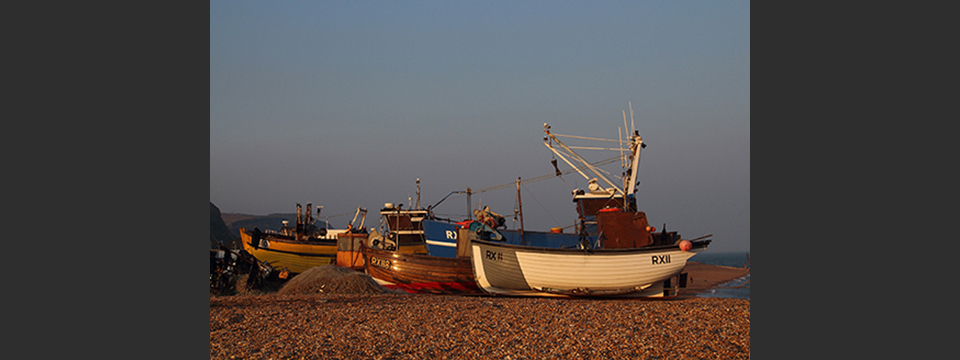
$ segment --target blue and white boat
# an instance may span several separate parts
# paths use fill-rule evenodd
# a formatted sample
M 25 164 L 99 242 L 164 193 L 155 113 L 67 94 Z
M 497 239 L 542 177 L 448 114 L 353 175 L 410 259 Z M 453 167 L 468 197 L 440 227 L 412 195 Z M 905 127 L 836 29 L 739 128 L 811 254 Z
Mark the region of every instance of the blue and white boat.
M 464 222 L 459 223 L 434 219 L 424 219 L 422 223 L 428 255 L 442 257 L 456 257 L 458 229 L 468 225 L 473 231 L 477 232 L 480 239 L 489 240 L 512 245 L 522 245 L 549 248 L 577 248 L 581 246 L 581 239 L 579 234 L 571 233 L 543 232 L 528 231 L 510 230 L 499 229 L 495 231 L 488 225 L 484 224 L 480 221 Z M 585 241 L 590 241 L 591 237 L 587 237 Z

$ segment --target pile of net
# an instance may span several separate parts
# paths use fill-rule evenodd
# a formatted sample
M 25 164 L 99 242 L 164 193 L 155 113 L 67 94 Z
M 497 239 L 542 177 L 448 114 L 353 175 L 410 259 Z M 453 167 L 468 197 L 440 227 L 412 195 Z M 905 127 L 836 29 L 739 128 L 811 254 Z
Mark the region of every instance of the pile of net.
M 320 294 L 380 294 L 393 292 L 382 287 L 368 275 L 354 270 L 333 265 L 328 265 L 311 268 L 291 278 L 278 292 L 280 294 L 297 295 Z

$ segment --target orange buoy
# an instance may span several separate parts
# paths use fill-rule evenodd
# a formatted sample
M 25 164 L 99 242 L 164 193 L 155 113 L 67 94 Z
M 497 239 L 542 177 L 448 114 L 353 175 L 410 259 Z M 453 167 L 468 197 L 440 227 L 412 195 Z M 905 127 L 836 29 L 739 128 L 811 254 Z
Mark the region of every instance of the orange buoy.
M 692 249 L 692 242 L 691 242 L 688 240 L 681 240 L 679 244 L 679 248 L 683 251 L 688 251 Z

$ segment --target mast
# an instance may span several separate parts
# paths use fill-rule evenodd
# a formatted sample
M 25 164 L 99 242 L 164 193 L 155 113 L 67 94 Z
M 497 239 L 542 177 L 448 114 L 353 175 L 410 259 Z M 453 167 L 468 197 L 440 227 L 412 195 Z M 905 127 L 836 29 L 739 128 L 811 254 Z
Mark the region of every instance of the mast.
M 301 205 L 300 203 L 296 203 L 297 210 L 295 228 L 295 233 L 298 234 L 302 231 L 302 223 L 303 225 L 302 216 L 302 210 Z
M 467 200 L 468 210 L 467 212 L 468 216 L 468 220 L 472 220 L 472 212 L 471 195 L 472 193 L 470 187 L 467 187 L 466 190 Z
M 646 147 L 639 133 L 635 128 L 634 113 L 632 107 L 632 103 L 628 103 L 631 114 L 629 127 L 627 129 L 626 112 L 622 111 L 624 126 L 624 132 L 631 131 L 626 137 L 625 141 L 623 136 L 618 140 L 599 139 L 568 135 L 551 134 L 549 125 L 544 122 L 544 131 L 547 135 L 544 139 L 544 144 L 555 154 L 563 160 L 587 180 L 592 180 L 582 170 L 559 151 L 552 146 L 553 140 L 575 161 L 594 174 L 597 178 L 612 187 L 625 197 L 633 194 L 637 191 L 640 155 L 641 149 Z M 621 166 L 627 166 L 626 172 L 619 187 L 602 174 L 592 165 L 557 138 L 557 136 L 569 137 L 592 140 L 613 141 L 620 143 L 621 159 Z M 629 161 L 623 161 L 623 149 L 622 144 L 625 142 L 629 143 Z M 602 150 L 619 150 L 611 149 L 575 147 L 579 149 Z M 618 129 L 618 137 L 620 133 Z
M 305 215 L 305 222 L 304 227 L 308 226 L 312 224 L 312 215 L 311 211 L 312 203 L 308 203 L 306 206 Z
M 627 162 L 624 160 L 623 147 L 623 139 L 622 134 L 618 130 L 618 134 L 620 142 L 619 144 L 620 150 L 621 170 L 627 166 Z M 626 116 L 625 111 L 622 111 L 623 115 L 623 119 L 624 123 L 623 132 L 627 134 L 628 140 L 630 136 L 629 134 L 629 130 L 627 127 Z M 625 189 L 628 188 L 627 181 L 627 177 L 625 173 L 622 173 L 623 188 Z M 624 202 L 625 207 L 627 202 Z
M 520 231 L 519 231 L 521 238 L 522 245 L 525 245 L 524 230 L 522 210 L 522 206 L 520 186 L 521 179 L 522 178 L 518 177 L 517 182 L 517 192 L 518 196 L 517 196 L 519 212 L 520 226 Z
M 629 180 L 627 184 L 627 193 L 631 194 L 635 193 L 637 184 L 636 182 L 639 170 L 639 162 L 641 149 L 646 146 L 639 135 L 633 135 L 631 140 L 631 163 L 628 169 L 629 173 Z
M 623 140 L 622 134 L 618 131 L 618 136 L 620 136 L 619 141 L 620 139 L 620 143 L 618 144 L 621 149 L 621 167 L 625 167 L 625 163 L 623 160 L 623 154 L 622 150 Z M 628 134 L 627 135 L 629 139 L 629 129 L 627 128 L 626 117 L 625 111 L 624 110 L 623 115 L 624 125 L 623 132 Z

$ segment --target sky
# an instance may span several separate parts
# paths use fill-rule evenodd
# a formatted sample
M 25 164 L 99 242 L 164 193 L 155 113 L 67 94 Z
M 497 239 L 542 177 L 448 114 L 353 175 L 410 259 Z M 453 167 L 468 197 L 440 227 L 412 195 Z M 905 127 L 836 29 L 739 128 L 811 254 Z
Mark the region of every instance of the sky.
M 633 123 L 647 145 L 640 158 L 638 206 L 658 230 L 664 226 L 688 239 L 713 234 L 709 252 L 750 251 L 750 3 L 746 1 L 679 2 L 655 1 L 353 1 L 293 1 L 277 2 L 213 0 L 210 7 L 210 199 L 222 212 L 261 215 L 296 212 L 296 203 L 320 205 L 333 227 L 344 228 L 358 206 L 368 210 L 366 225 L 377 225 L 383 203 L 415 203 L 419 177 L 422 207 L 436 203 L 453 191 L 478 190 L 553 173 L 553 154 L 543 144 L 543 123 L 548 123 L 555 134 L 617 139 L 633 107 Z M 572 225 L 577 220 L 571 189 L 587 187 L 587 180 L 575 172 L 522 185 L 520 199 L 527 231 Z M 515 229 L 516 185 L 474 194 L 470 200 L 508 217 L 507 225 Z M 464 195 L 452 195 L 435 208 L 436 214 L 451 218 L 466 217 L 469 206 Z M 592 162 L 615 157 L 619 152 L 581 150 L 577 152 Z M 607 147 L 611 144 L 560 138 L 569 145 Z M 617 177 L 622 172 L 618 161 L 603 167 Z M 560 170 L 570 169 L 559 158 Z

